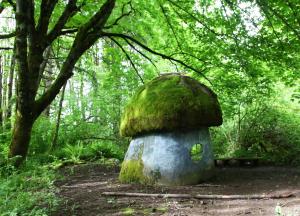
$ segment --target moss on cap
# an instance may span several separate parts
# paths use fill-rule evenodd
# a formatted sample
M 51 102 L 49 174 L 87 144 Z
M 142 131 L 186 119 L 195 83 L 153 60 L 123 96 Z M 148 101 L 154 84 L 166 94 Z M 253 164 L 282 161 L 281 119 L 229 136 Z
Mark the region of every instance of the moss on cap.
M 205 85 L 190 77 L 177 74 L 165 74 L 154 79 L 140 88 L 127 105 L 121 118 L 120 131 L 120 135 L 131 137 L 146 133 L 157 131 L 167 131 L 182 130 L 197 129 L 201 127 L 218 126 L 222 124 L 222 114 L 220 106 L 218 102 L 216 94 Z

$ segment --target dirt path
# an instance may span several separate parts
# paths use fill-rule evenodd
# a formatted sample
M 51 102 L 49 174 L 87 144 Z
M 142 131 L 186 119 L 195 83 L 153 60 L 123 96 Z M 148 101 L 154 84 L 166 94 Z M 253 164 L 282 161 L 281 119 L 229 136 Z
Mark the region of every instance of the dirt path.
M 62 171 L 66 178 L 56 183 L 60 190 L 59 194 L 65 201 L 63 205 L 59 208 L 59 212 L 54 213 L 53 216 L 75 215 L 80 216 L 109 215 L 219 215 L 225 216 L 242 215 L 269 215 L 274 216 L 276 206 L 280 206 L 282 215 L 300 216 L 300 168 L 276 167 L 238 168 L 227 168 L 219 169 L 215 178 L 208 182 L 195 186 L 187 186 L 167 187 L 157 186 L 153 187 L 147 186 L 120 184 L 117 179 L 118 173 L 118 168 L 106 168 L 99 165 L 82 165 L 69 168 L 67 168 Z M 144 198 L 126 197 L 105 197 L 100 194 L 106 191 L 158 193 L 211 194 L 220 194 L 224 195 L 237 194 L 262 194 L 277 193 L 289 191 L 293 191 L 296 195 L 292 198 L 276 199 L 252 200 L 209 200 L 187 199 Z

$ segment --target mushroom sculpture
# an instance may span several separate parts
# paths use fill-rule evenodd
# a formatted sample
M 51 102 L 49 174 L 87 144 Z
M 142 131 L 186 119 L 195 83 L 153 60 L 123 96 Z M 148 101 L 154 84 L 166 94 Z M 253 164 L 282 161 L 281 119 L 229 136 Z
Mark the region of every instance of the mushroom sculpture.
M 124 183 L 135 182 L 146 184 L 183 185 L 196 184 L 212 176 L 214 168 L 214 160 L 208 126 L 218 126 L 222 124 L 222 115 L 220 106 L 218 102 L 216 94 L 205 85 L 190 77 L 178 74 L 166 74 L 158 77 L 141 87 L 129 102 L 125 108 L 121 121 L 120 128 L 120 135 L 132 138 L 120 171 L 119 180 Z

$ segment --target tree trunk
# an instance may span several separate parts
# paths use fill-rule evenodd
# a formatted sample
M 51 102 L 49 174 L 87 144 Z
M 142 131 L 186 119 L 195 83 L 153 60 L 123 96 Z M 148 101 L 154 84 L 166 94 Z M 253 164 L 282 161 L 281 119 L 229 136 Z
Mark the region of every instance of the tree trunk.
M 7 111 L 6 115 L 7 121 L 5 124 L 6 128 L 9 129 L 10 129 L 12 125 L 11 124 L 12 106 L 12 97 L 13 87 L 14 73 L 15 69 L 16 55 L 15 57 L 16 49 L 16 42 L 14 42 L 14 47 L 13 54 L 11 60 L 10 70 L 9 75 L 9 79 L 7 88 Z
M 85 121 L 86 117 L 85 114 L 85 110 L 86 106 L 84 94 L 84 80 L 83 75 L 81 75 L 80 80 L 80 97 L 78 101 L 80 101 L 81 115 L 82 121 Z
M 16 159 L 14 164 L 16 167 L 20 166 L 20 165 L 26 157 L 28 150 L 30 141 L 31 133 L 34 121 L 31 118 L 21 114 L 17 112 L 13 131 L 13 135 L 10 147 L 9 157 L 11 157 L 20 156 L 20 157 Z
M 1 111 L 2 116 L 1 119 L 2 117 L 1 123 L 2 121 L 2 127 L 4 128 L 6 120 L 7 100 L 6 102 L 7 86 L 7 73 L 6 73 L 4 68 L 7 68 L 7 63 L 9 58 L 8 55 L 5 55 L 3 59 L 2 74 L 2 84 L 1 105 L 2 111 Z
M 42 80 L 44 84 L 44 92 L 45 92 L 49 89 L 51 85 L 51 81 L 52 75 L 53 74 L 52 69 L 53 65 L 52 65 L 50 60 L 49 59 L 51 52 L 52 49 L 51 46 L 48 46 L 45 51 L 43 57 L 44 55 L 44 60 L 40 67 L 40 73 L 39 71 L 40 76 L 39 78 L 40 80 L 38 81 L 40 84 L 41 80 Z M 44 116 L 49 118 L 50 114 L 50 105 L 43 111 Z
M 28 151 L 32 127 L 34 122 L 37 118 L 50 104 L 68 80 L 73 74 L 73 69 L 76 63 L 83 53 L 93 45 L 102 34 L 93 34 L 101 31 L 104 27 L 115 6 L 116 0 L 106 0 L 99 10 L 84 24 L 80 27 L 76 35 L 71 48 L 56 79 L 51 85 L 40 97 L 36 99 L 40 84 L 41 74 L 41 66 L 43 62 L 43 54 L 47 47 L 53 43 L 57 38 L 63 35 L 62 31 L 65 27 L 69 19 L 79 11 L 75 0 L 71 0 L 66 4 L 65 8 L 54 27 L 49 31 L 50 18 L 56 5 L 57 1 L 42 1 L 40 15 L 36 24 L 35 17 L 35 1 L 29 0 L 16 0 L 16 58 L 18 69 L 16 116 L 10 148 L 9 157 L 22 156 L 15 161 L 14 165 L 19 166 L 25 158 Z
M 58 110 L 57 119 L 54 132 L 50 150 L 54 149 L 56 146 L 57 145 L 57 141 L 59 130 L 61 118 L 62 107 L 65 93 L 66 83 L 63 87 L 61 94 L 61 98 L 60 98 Z
M 3 120 L 3 114 L 2 99 L 2 87 L 3 89 L 2 82 L 3 75 L 2 62 L 2 56 L 0 56 L 0 127 L 2 126 Z

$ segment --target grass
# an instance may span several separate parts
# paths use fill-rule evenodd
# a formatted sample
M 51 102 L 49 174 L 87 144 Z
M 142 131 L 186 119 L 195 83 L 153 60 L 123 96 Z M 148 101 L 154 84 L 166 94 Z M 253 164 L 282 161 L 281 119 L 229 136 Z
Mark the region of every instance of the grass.
M 37 161 L 31 161 L 18 170 L 16 170 L 8 164 L 0 166 L 0 216 L 12 216 L 16 215 L 29 216 L 41 216 L 50 214 L 51 212 L 55 210 L 59 203 L 59 199 L 55 195 L 56 190 L 54 184 L 53 184 L 56 177 L 55 171 L 50 169 L 49 166 L 41 166 Z

